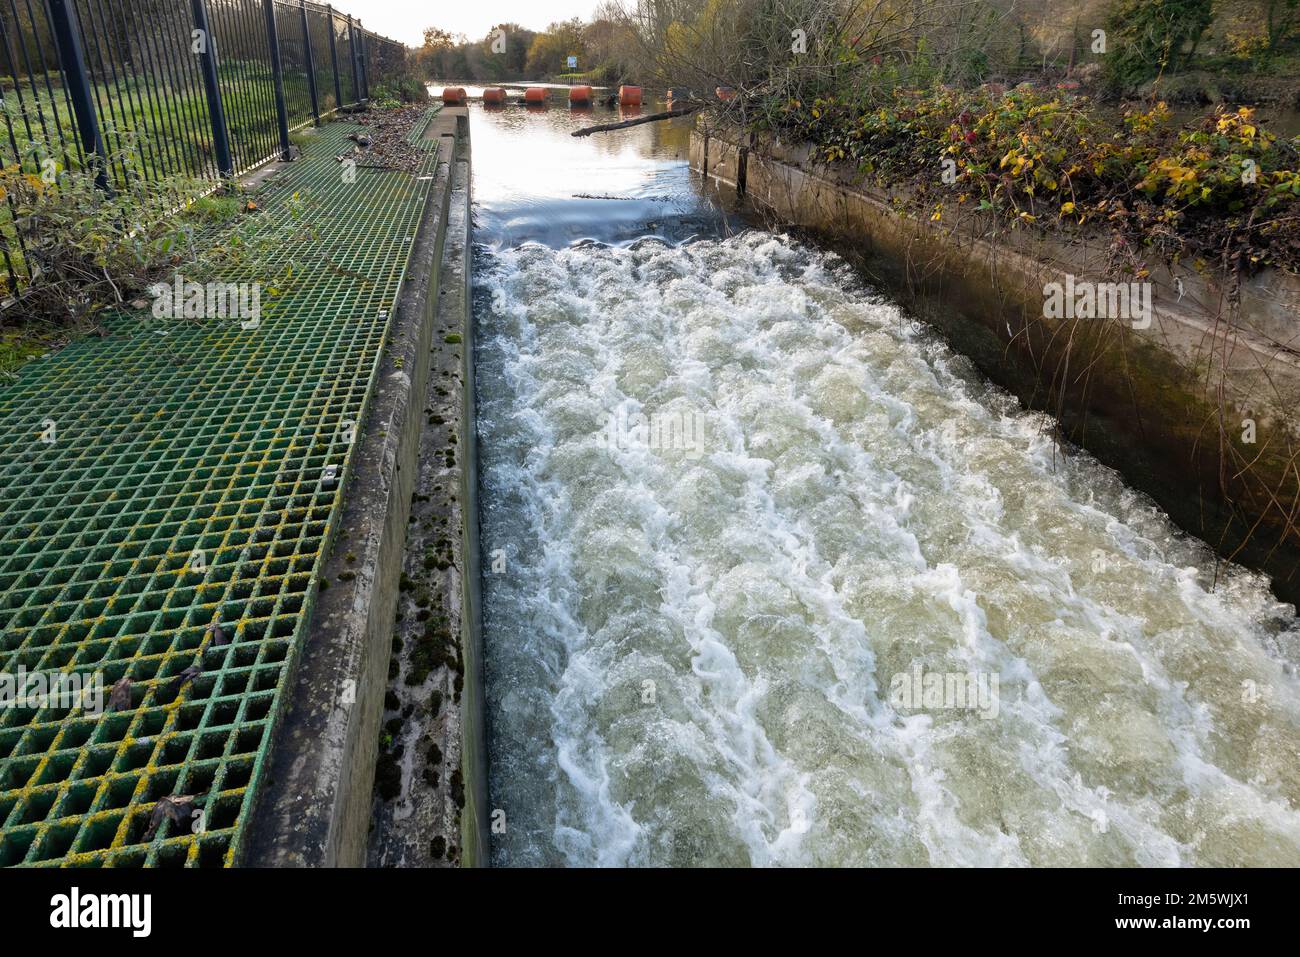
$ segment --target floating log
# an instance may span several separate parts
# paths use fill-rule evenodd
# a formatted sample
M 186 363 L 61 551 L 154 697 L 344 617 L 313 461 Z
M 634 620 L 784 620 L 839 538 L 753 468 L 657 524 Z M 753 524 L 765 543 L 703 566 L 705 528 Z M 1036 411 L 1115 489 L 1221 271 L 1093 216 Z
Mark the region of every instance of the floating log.
M 577 137 L 586 136 L 594 133 L 610 131 L 691 114 L 703 108 L 703 103 L 696 102 L 686 104 L 679 108 L 626 120 L 620 122 L 596 125 L 573 131 L 571 135 Z

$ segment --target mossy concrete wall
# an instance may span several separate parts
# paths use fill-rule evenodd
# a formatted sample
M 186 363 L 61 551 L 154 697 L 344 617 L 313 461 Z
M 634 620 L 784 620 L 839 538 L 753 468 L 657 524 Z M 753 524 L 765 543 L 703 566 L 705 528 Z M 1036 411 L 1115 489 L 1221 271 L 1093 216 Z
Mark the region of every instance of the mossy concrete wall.
M 454 293 L 449 284 L 446 309 L 452 311 L 462 330 L 462 398 L 459 433 L 463 438 L 463 462 L 460 472 L 460 497 L 464 519 L 461 531 L 461 554 L 463 562 L 461 640 L 463 671 L 462 715 L 462 774 L 466 799 L 461 818 L 462 866 L 488 866 L 490 862 L 489 831 L 491 810 L 489 805 L 487 732 L 481 598 L 481 563 L 478 497 L 478 465 L 474 351 L 475 341 L 471 305 L 472 264 L 471 223 L 471 166 L 470 143 L 467 131 L 458 153 L 456 178 L 459 190 L 449 226 L 449 248 L 463 251 L 457 261 L 463 264 Z
M 741 191 L 757 213 L 825 239 L 907 307 L 939 329 L 990 378 L 1016 393 L 1027 406 L 1052 412 L 1064 438 L 1084 447 L 1150 495 L 1181 525 L 1238 562 L 1270 573 L 1279 597 L 1300 602 L 1300 476 L 1296 458 L 1300 438 L 1300 278 L 1267 270 L 1234 288 L 1209 269 L 1153 269 L 1153 317 L 1147 330 L 1114 319 L 1050 319 L 1044 315 L 1044 285 L 1073 277 L 1094 282 L 1127 282 L 1135 279 L 1109 269 L 1108 237 L 1100 234 L 1060 234 L 1010 228 L 1003 222 L 961 208 L 954 195 L 937 222 L 909 211 L 902 195 L 862 187 L 849 170 L 819 166 L 804 148 L 700 122 L 691 140 L 690 165 L 717 185 Z
M 465 108 L 444 108 L 434 124 L 448 168 L 450 188 L 433 334 L 430 342 L 428 387 L 422 402 L 425 418 L 408 521 L 384 704 L 383 729 L 376 773 L 368 861 L 374 867 L 474 866 L 486 862 L 486 758 L 483 735 L 476 462 L 470 296 L 470 141 Z

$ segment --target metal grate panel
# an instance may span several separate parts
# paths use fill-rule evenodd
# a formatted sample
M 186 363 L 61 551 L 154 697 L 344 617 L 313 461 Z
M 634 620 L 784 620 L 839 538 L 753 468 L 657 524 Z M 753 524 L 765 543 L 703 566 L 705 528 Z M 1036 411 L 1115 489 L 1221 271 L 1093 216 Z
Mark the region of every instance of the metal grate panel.
M 283 700 L 286 675 L 297 654 L 314 601 L 316 576 L 332 536 L 352 461 L 347 423 L 361 423 L 437 155 L 430 142 L 421 177 L 393 171 L 363 171 L 347 185 L 334 158 L 356 125 L 328 124 L 300 160 L 276 173 L 262 199 L 264 229 L 282 232 L 286 239 L 267 266 L 277 276 L 291 263 L 296 279 L 264 308 L 260 328 L 244 330 L 233 320 L 173 324 L 165 336 L 147 313 L 116 317 L 107 338 L 89 338 L 30 364 L 0 398 L 0 671 L 100 672 L 106 688 L 125 675 L 134 683 L 129 708 L 92 717 L 78 708 L 0 709 L 0 865 L 217 866 L 234 864 Z M 203 831 L 165 821 L 149 843 L 142 841 L 156 800 L 177 794 L 202 795 Z M 171 682 L 197 662 L 203 672 L 174 694 Z M 206 627 L 219 617 L 230 643 L 216 648 Z M 219 280 L 250 283 L 264 278 L 235 270 Z M 54 443 L 42 442 L 46 419 L 55 422 Z M 288 200 L 295 194 L 311 206 L 305 216 Z M 321 480 L 328 465 L 339 471 L 333 487 Z M 204 571 L 191 567 L 196 548 L 205 553 Z

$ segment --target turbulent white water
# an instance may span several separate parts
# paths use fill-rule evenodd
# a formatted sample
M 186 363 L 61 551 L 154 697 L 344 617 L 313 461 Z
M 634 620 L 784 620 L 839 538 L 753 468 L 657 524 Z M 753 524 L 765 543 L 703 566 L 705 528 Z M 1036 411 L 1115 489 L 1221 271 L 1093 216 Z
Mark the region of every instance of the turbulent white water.
M 1213 556 L 1113 474 L 1085 456 L 1054 456 L 1048 421 L 981 382 L 963 360 L 856 283 L 841 262 L 783 237 L 756 233 L 676 248 L 648 240 L 632 248 L 526 246 L 494 254 L 477 279 L 486 617 L 492 750 L 491 804 L 507 814 L 493 852 L 499 864 L 1048 865 L 1300 864 L 1300 687 L 1291 664 L 1300 652 L 1294 609 L 1273 600 L 1262 577 L 1224 567 L 1212 594 Z M 996 708 L 936 707 L 950 701 L 898 701 L 895 680 L 918 671 L 996 679 Z M 702 426 L 701 443 L 642 440 L 635 416 Z

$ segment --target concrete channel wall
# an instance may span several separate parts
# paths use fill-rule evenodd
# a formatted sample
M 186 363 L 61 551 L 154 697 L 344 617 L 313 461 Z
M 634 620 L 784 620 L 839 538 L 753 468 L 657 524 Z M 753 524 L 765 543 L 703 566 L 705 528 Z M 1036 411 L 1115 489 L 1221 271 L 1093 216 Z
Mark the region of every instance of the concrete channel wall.
M 1267 269 L 1242 284 L 1237 294 L 1212 271 L 1153 269 L 1152 321 L 1145 330 L 1117 320 L 1046 318 L 1044 304 L 1047 283 L 1064 283 L 1065 274 L 1092 282 L 1132 281 L 1107 271 L 1108 236 L 1083 234 L 1062 238 L 1009 228 L 984 216 L 958 212 L 954 197 L 938 223 L 907 212 L 903 197 L 859 186 L 850 171 L 812 163 L 808 149 L 701 122 L 691 138 L 690 165 L 715 184 L 739 191 L 760 214 L 825 239 L 913 312 L 934 325 L 987 376 L 1017 394 L 1027 406 L 1053 412 L 1066 439 L 1087 449 L 1150 495 L 1181 525 L 1238 562 L 1270 573 L 1279 598 L 1300 603 L 1300 536 L 1295 528 L 1300 482 L 1295 463 L 1300 443 L 1300 278 Z
M 458 611 L 451 627 L 459 633 L 465 665 L 463 705 L 465 804 L 460 864 L 486 863 L 486 767 L 478 598 L 476 471 L 474 467 L 472 349 L 470 337 L 469 128 L 464 111 L 443 110 L 424 133 L 440 142 L 436 179 L 416 237 L 369 412 L 358 430 L 358 457 L 336 543 L 321 576 L 328 587 L 321 590 L 278 735 L 264 794 L 255 812 L 244 865 L 290 867 L 365 866 L 370 835 L 381 725 L 394 650 L 394 626 L 413 499 L 417 485 L 432 355 L 446 349 L 434 336 L 442 326 L 459 327 L 465 346 L 460 419 L 453 428 L 464 439 L 459 518 L 459 573 L 452 579 L 462 591 L 441 603 Z
M 450 197 L 429 360 L 429 384 L 422 403 L 425 416 L 410 507 L 389 660 L 367 861 L 371 867 L 473 866 L 486 860 L 486 758 L 483 727 L 477 539 L 477 496 L 470 288 L 470 142 L 463 129 L 469 118 L 464 108 L 444 108 L 441 118 L 449 130 L 460 129 L 447 153 L 450 166 Z
M 448 326 L 455 318 L 461 330 L 461 391 L 457 433 L 462 437 L 458 487 L 462 504 L 459 553 L 461 561 L 461 607 L 460 634 L 463 688 L 460 704 L 461 734 L 461 766 L 465 801 L 461 817 L 461 866 L 484 867 L 490 864 L 488 785 L 488 756 L 481 595 L 481 561 L 478 498 L 478 468 L 474 329 L 471 304 L 472 266 L 471 219 L 470 215 L 472 172 L 467 118 L 459 155 L 457 179 L 465 185 L 460 204 L 451 216 L 453 250 L 457 245 L 461 251 L 455 292 L 448 291 Z

